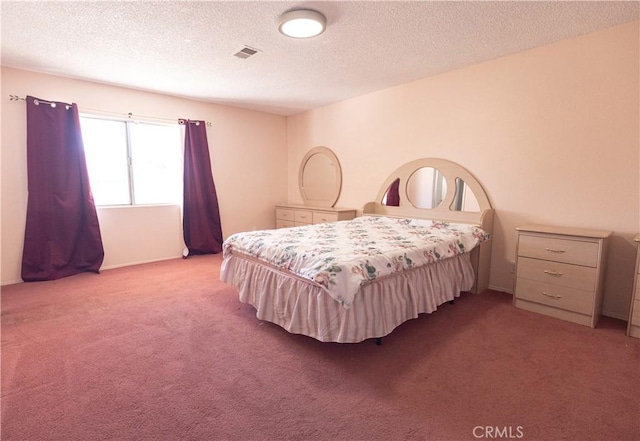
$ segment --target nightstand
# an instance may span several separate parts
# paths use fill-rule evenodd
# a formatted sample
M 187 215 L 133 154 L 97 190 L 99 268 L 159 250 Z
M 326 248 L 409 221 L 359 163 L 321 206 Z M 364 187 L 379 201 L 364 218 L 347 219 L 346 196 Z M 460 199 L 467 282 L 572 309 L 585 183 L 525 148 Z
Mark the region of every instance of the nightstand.
M 613 232 L 607 231 L 540 225 L 527 225 L 517 228 L 518 236 L 516 258 L 516 273 L 514 293 L 514 305 L 519 308 L 592 327 L 596 326 L 601 313 L 602 299 L 608 240 Z

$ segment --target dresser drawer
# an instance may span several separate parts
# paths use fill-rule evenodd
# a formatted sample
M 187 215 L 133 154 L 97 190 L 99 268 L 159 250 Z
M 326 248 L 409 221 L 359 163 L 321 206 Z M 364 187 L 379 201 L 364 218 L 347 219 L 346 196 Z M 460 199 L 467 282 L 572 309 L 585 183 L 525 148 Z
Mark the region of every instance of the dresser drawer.
M 276 208 L 276 219 L 294 221 L 294 210 L 285 209 L 281 208 Z
M 519 235 L 518 251 L 518 255 L 527 257 L 592 267 L 596 267 L 598 259 L 598 251 L 599 247 L 597 242 L 593 242 L 563 239 L 554 237 L 548 237 L 523 234 Z
M 295 226 L 293 221 L 288 220 L 276 219 L 276 228 L 287 228 Z
M 518 259 L 517 272 L 517 277 L 531 280 L 593 292 L 595 291 L 596 275 L 596 269 L 594 268 L 544 260 L 522 257 Z
M 294 221 L 298 224 L 311 224 L 312 222 L 312 213 L 311 211 L 301 210 L 295 210 L 294 213 Z
M 338 213 L 317 212 L 313 212 L 313 217 L 312 215 L 313 223 L 315 224 L 320 223 L 333 222 L 338 221 L 338 217 L 339 217 Z
M 593 292 L 588 292 L 576 289 L 523 279 L 517 278 L 516 298 L 530 301 L 587 315 L 593 314 L 594 296 Z

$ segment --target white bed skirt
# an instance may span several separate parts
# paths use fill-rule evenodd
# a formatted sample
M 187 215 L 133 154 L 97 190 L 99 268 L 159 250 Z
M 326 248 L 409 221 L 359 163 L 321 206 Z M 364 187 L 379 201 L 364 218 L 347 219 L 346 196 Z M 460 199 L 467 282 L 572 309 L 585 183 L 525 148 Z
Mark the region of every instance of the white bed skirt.
M 356 343 L 366 339 L 382 337 L 392 332 L 397 326 L 410 319 L 417 318 L 419 313 L 432 313 L 438 306 L 459 296 L 460 292 L 470 290 L 475 278 L 468 252 L 451 258 L 373 281 L 362 286 L 358 292 L 351 307 L 347 310 L 319 286 L 311 282 L 240 254 L 229 254 L 223 261 L 220 274 L 221 281 L 232 285 L 238 290 L 240 301 L 255 306 L 257 318 L 277 324 L 291 333 L 306 335 L 323 342 Z

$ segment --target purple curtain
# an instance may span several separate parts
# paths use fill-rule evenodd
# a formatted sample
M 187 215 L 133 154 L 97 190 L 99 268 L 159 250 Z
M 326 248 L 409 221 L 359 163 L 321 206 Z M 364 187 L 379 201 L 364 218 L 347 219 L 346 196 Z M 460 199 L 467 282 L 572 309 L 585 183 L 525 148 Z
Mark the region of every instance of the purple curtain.
M 385 206 L 399 206 L 400 204 L 399 189 L 400 179 L 398 178 L 392 182 L 392 183 L 389 187 L 385 195 L 386 197 L 386 201 Z
M 27 96 L 27 150 L 28 196 L 26 225 L 22 263 L 22 278 L 25 282 L 57 279 L 82 272 L 98 272 L 104 257 L 104 252 L 96 210 L 89 182 L 82 139 L 77 105 L 41 100 Z
M 184 178 L 183 215 L 183 226 L 184 238 L 189 254 L 212 254 L 221 252 L 223 239 L 217 196 L 212 174 L 205 122 L 199 121 L 181 120 L 185 126 Z

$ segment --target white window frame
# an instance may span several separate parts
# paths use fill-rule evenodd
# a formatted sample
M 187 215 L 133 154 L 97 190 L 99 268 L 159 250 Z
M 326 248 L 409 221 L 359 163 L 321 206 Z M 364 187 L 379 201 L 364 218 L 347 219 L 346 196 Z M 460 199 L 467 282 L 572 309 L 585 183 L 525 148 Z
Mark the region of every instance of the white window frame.
M 180 132 L 181 139 L 179 160 L 181 168 L 183 167 L 184 143 L 185 130 L 183 126 L 177 123 L 174 124 L 135 120 L 123 118 L 118 118 L 86 113 L 81 113 L 79 116 L 82 121 L 83 118 L 124 123 L 125 127 L 126 141 L 126 156 L 129 196 L 129 203 L 123 204 L 95 204 L 99 207 L 119 207 L 152 206 L 182 205 L 182 201 L 153 203 L 137 203 L 135 199 L 135 180 L 132 147 L 131 133 L 130 128 L 131 124 L 136 124 L 140 123 L 150 125 L 165 126 L 177 126 L 181 129 Z

